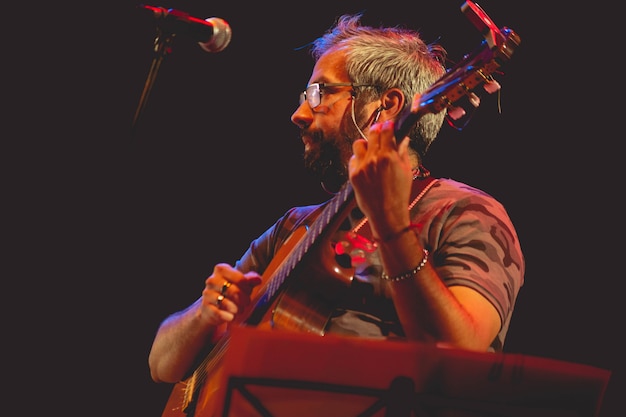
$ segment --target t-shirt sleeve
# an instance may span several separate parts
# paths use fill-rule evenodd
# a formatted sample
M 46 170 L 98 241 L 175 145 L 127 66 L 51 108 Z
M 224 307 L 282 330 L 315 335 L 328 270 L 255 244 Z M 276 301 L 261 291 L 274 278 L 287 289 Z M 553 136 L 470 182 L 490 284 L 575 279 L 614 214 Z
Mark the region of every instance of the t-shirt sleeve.
M 449 286 L 460 285 L 472 288 L 481 294 L 494 305 L 502 320 L 501 336 L 506 334 L 518 292 L 523 284 L 525 266 L 520 244 L 516 231 L 505 208 L 493 197 L 479 190 L 467 186 L 456 189 L 451 189 L 439 194 L 435 191 L 430 197 L 439 199 L 439 204 L 432 204 L 433 211 L 419 214 L 417 220 L 422 219 L 427 239 L 426 243 L 432 251 L 432 261 L 445 284 Z

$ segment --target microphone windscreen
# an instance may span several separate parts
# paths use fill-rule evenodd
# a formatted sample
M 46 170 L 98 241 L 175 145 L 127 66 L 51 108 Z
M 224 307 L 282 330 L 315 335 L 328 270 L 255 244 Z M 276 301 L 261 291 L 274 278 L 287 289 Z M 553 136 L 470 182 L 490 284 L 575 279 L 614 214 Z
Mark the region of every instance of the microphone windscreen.
M 229 24 L 223 19 L 216 17 L 204 19 L 211 24 L 213 28 L 213 34 L 209 40 L 205 42 L 198 42 L 201 48 L 208 52 L 212 53 L 219 52 L 226 48 L 230 42 L 232 34 Z

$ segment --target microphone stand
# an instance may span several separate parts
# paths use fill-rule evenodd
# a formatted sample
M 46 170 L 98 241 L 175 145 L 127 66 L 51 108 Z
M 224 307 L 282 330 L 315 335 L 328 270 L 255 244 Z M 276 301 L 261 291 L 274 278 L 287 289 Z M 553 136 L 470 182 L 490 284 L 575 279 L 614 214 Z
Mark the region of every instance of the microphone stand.
M 154 42 L 154 51 L 155 55 L 152 61 L 142 94 L 132 122 L 131 133 L 135 132 L 137 124 L 145 106 L 149 95 L 155 82 L 158 71 L 166 55 L 171 52 L 171 45 L 175 35 L 174 33 L 165 32 L 159 27 L 157 30 L 157 35 Z

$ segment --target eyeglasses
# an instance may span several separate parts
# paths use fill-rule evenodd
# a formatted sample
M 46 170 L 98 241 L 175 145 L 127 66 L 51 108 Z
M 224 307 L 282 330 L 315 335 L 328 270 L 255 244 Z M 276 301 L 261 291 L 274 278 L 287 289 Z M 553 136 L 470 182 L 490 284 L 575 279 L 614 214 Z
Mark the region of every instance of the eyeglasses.
M 331 87 L 349 86 L 354 88 L 355 87 L 374 87 L 371 85 L 363 84 L 347 83 L 315 83 L 311 84 L 300 94 L 299 101 L 300 105 L 306 100 L 311 108 L 313 109 L 321 104 L 322 96 L 322 91 L 324 88 Z

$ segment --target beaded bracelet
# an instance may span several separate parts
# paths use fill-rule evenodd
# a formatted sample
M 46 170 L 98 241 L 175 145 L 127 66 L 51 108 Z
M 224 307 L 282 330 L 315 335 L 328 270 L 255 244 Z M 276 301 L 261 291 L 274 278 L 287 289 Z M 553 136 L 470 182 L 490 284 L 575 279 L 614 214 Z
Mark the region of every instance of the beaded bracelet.
M 427 249 L 423 249 L 424 256 L 420 263 L 413 269 L 398 275 L 391 277 L 383 271 L 380 277 L 384 280 L 393 281 L 401 281 L 412 277 L 416 275 L 426 264 L 428 260 L 429 252 Z

